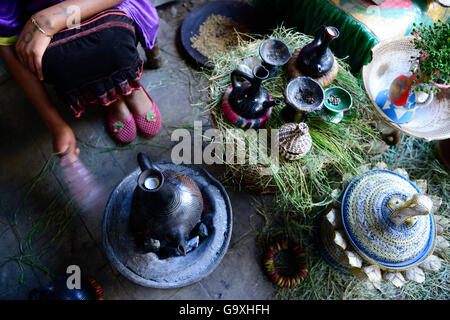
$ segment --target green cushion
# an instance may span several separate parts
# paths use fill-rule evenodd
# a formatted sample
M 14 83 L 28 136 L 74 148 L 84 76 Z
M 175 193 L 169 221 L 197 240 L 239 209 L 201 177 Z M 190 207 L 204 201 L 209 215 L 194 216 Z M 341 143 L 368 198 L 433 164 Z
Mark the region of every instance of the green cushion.
M 340 36 L 330 44 L 330 48 L 338 58 L 347 58 L 345 61 L 349 64 L 354 75 L 359 75 L 362 67 L 371 61 L 371 50 L 379 41 L 365 26 L 355 20 L 343 11 L 326 0 L 250 0 L 256 8 L 260 18 L 268 22 L 274 27 L 282 24 L 287 27 L 293 27 L 304 34 L 314 35 L 322 25 L 329 25 L 337 27 L 340 32 Z

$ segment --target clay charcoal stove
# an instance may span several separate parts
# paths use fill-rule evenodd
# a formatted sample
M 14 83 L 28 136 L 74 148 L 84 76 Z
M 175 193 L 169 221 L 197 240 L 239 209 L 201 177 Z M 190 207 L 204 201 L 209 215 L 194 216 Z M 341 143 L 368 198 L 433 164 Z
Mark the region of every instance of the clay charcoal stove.
M 157 163 L 143 168 L 141 161 L 141 166 L 122 180 L 112 193 L 106 207 L 103 225 L 103 241 L 108 258 L 119 272 L 132 281 L 143 286 L 155 288 L 173 288 L 186 286 L 198 281 L 210 274 L 219 263 L 225 254 L 231 237 L 232 227 L 232 213 L 230 201 L 224 187 L 206 171 L 200 167 L 193 165 L 175 165 L 171 163 Z M 165 196 L 175 194 L 171 188 L 193 191 L 183 198 L 175 196 L 163 205 Z M 186 200 L 193 212 L 186 212 L 189 219 L 185 219 L 184 213 L 173 209 L 181 204 Z M 149 187 L 157 190 L 150 197 L 145 193 L 135 191 Z M 143 214 L 138 214 L 139 210 L 136 205 L 141 199 L 146 208 Z M 184 183 L 167 183 L 172 179 L 184 181 Z M 156 212 L 159 217 L 150 219 L 146 214 L 152 215 Z M 147 178 L 153 179 L 146 183 Z

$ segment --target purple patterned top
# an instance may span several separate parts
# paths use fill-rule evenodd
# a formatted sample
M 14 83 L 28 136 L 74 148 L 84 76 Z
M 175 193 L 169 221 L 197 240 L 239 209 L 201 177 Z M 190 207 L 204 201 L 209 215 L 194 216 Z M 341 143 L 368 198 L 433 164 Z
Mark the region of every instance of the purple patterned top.
M 15 0 L 1 0 L 0 7 L 0 37 L 9 37 L 19 35 L 27 19 L 33 14 L 45 8 L 64 1 L 65 0 L 33 0 L 29 1 Z M 116 7 L 124 11 L 135 21 L 138 28 L 139 38 L 142 45 L 145 49 L 152 49 L 156 40 L 159 23 L 159 18 L 156 9 L 149 0 L 125 0 Z

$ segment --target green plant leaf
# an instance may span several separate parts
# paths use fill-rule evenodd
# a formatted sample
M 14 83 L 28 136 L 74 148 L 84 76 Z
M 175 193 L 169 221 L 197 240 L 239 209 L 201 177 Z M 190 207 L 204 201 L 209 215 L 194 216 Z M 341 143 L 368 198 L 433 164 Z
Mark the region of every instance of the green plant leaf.
M 444 84 L 449 84 L 450 62 L 450 49 L 448 45 L 450 37 L 450 32 L 449 23 L 444 23 L 439 20 L 428 27 L 423 24 L 425 23 L 413 24 L 414 28 L 412 34 L 414 37 L 412 42 L 414 46 L 420 53 L 423 59 L 420 64 L 421 72 L 425 78 L 424 83 L 430 83 L 430 81 L 437 82 Z M 437 92 L 441 89 L 433 87 L 432 91 L 437 90 Z M 416 60 L 415 58 L 411 58 L 412 62 Z M 412 67 L 410 72 L 414 72 Z

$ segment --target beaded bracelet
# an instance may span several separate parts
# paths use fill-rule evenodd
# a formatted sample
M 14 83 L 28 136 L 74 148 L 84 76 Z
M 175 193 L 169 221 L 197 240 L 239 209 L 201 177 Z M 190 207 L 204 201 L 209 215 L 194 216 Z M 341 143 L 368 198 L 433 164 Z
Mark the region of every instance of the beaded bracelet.
M 294 287 L 300 285 L 306 277 L 308 272 L 306 261 L 306 255 L 301 248 L 286 240 L 280 243 L 278 242 L 270 246 L 266 254 L 264 261 L 264 268 L 267 274 L 271 279 L 273 283 L 279 286 L 284 288 L 289 287 Z M 277 253 L 285 250 L 291 250 L 293 254 L 294 254 L 298 261 L 298 271 L 292 276 L 285 276 L 281 275 L 275 267 L 275 257 Z
M 32 23 L 36 26 L 38 30 L 46 36 L 50 38 L 53 38 L 53 35 L 48 34 L 39 24 L 32 16 L 31 19 Z

